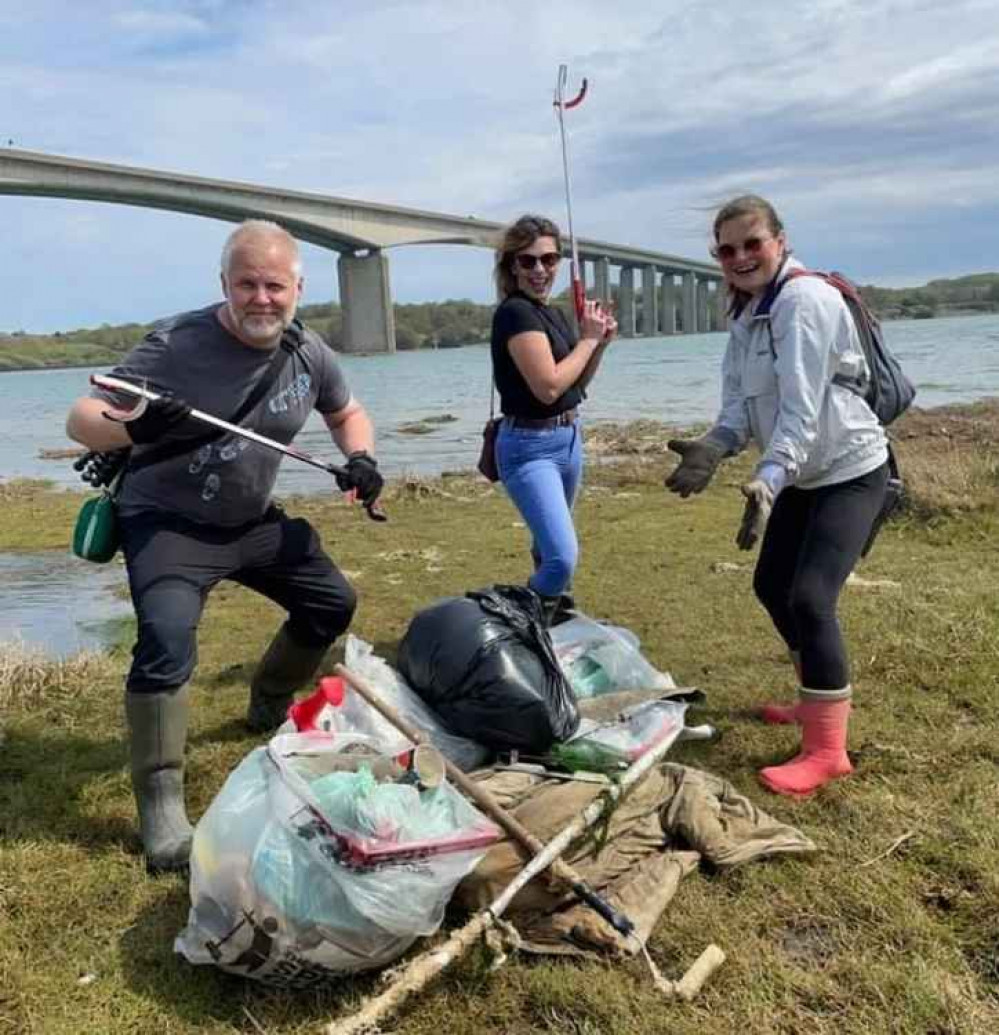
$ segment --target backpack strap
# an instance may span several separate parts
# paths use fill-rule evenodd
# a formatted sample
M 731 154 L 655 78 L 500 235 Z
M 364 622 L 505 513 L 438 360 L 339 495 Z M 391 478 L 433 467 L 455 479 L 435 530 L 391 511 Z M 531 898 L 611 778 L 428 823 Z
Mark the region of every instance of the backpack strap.
M 289 358 L 298 353 L 304 341 L 304 327 L 296 318 L 285 330 L 273 357 L 268 367 L 238 408 L 228 420 L 229 424 L 238 424 L 248 416 L 273 386 Z M 127 471 L 133 472 L 201 448 L 205 445 L 223 438 L 227 434 L 224 430 L 216 428 L 201 435 L 167 441 L 156 445 L 138 457 L 130 458 Z
M 785 272 L 786 260 L 765 290 L 753 313 L 752 321 L 766 321 L 769 344 L 772 357 L 776 360 L 776 352 L 771 323 L 771 309 L 784 285 L 792 278 L 806 271 L 794 269 Z M 748 298 L 738 310 L 733 312 L 733 318 L 737 318 L 749 303 Z
M 790 281 L 803 276 L 819 278 L 837 290 L 843 298 L 855 326 L 865 358 L 869 353 L 869 346 L 863 339 L 870 334 L 868 321 L 872 318 L 866 303 L 857 288 L 846 277 L 835 271 L 829 273 L 796 267 L 788 271 L 783 278 L 779 276 L 773 281 L 754 312 L 753 319 L 766 320 L 771 353 L 776 360 L 776 352 L 771 322 L 771 309 L 782 288 Z M 849 390 L 863 398 L 867 395 L 870 384 L 869 376 L 851 377 L 841 374 L 835 374 L 831 382 Z

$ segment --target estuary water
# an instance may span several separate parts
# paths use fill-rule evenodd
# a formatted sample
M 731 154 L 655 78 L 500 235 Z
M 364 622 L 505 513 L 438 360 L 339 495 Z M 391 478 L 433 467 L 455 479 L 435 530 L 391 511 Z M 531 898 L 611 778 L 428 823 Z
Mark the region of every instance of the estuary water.
M 490 370 L 488 346 L 474 344 L 463 348 L 372 356 L 342 356 L 341 361 L 352 390 L 367 408 L 377 427 L 379 466 L 389 475 L 428 475 L 474 467 L 489 406 Z M 727 336 L 717 334 L 620 340 L 610 346 L 584 408 L 586 422 L 653 419 L 681 425 L 711 421 L 719 399 L 719 368 Z M 67 563 L 65 555 L 0 556 L 0 642 L 16 637 L 58 652 L 99 642 L 100 621 L 118 616 L 123 606 L 111 583 L 121 584 L 120 572 L 109 581 L 94 581 L 95 565 Z M 925 408 L 999 394 L 999 314 L 886 323 L 885 336 L 919 390 L 917 404 Z M 74 398 L 87 392 L 90 370 L 81 368 L 0 374 L 0 482 L 16 478 L 43 478 L 65 487 L 83 487 L 69 461 L 45 459 L 44 452 L 73 447 L 64 432 L 64 418 Z M 330 477 L 313 468 L 286 458 L 276 487 L 279 494 L 331 491 Z M 318 458 L 339 459 L 321 420 L 314 414 L 295 443 Z M 67 600 L 85 596 L 90 627 L 67 629 Z
M 377 430 L 379 464 L 386 473 L 428 475 L 475 466 L 482 426 L 489 410 L 490 380 L 489 349 L 484 345 L 370 356 L 339 357 L 353 391 L 370 412 Z M 714 333 L 705 335 L 617 340 L 609 349 L 584 407 L 586 421 L 657 419 L 677 426 L 711 420 L 719 399 L 719 369 L 727 335 Z M 886 337 L 919 390 L 918 405 L 927 407 L 999 394 L 999 314 L 886 323 Z M 24 477 L 49 479 L 63 486 L 81 486 L 68 461 L 43 459 L 43 451 L 72 447 L 63 430 L 65 415 L 75 397 L 88 391 L 88 368 L 0 373 L 0 480 Z M 277 486 L 279 493 L 326 491 L 330 478 L 312 467 L 285 459 Z M 323 422 L 314 414 L 295 443 L 307 452 L 328 459 L 339 459 Z

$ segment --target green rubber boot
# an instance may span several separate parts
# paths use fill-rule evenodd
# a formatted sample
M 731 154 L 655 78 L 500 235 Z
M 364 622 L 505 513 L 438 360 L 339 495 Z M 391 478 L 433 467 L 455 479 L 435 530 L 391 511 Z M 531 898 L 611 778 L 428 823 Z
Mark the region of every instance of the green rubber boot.
M 125 693 L 125 707 L 130 736 L 131 774 L 147 868 L 150 873 L 181 871 L 188 867 L 193 831 L 186 814 L 184 800 L 184 756 L 188 719 L 188 691 L 185 685 L 168 692 L 146 693 Z
M 274 730 L 285 721 L 288 709 L 294 699 L 295 692 L 309 682 L 316 675 L 330 646 L 308 647 L 299 644 L 289 635 L 286 624 L 281 627 L 262 657 L 252 678 L 246 724 L 251 731 L 260 733 Z

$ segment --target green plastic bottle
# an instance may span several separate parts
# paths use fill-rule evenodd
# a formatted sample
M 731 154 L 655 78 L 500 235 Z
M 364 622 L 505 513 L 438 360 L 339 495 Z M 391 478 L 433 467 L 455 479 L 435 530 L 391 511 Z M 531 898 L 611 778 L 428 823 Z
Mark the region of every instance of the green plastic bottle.
M 621 755 L 609 748 L 582 739 L 554 746 L 550 752 L 551 759 L 569 772 L 583 771 L 611 773 L 619 771 L 627 764 Z

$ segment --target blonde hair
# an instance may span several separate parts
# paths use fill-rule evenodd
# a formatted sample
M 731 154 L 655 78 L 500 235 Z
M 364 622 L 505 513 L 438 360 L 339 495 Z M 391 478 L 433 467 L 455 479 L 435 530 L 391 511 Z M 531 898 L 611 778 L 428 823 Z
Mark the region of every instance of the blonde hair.
M 301 276 L 302 266 L 298 244 L 294 237 L 276 222 L 260 219 L 250 219 L 241 223 L 228 237 L 223 247 L 220 260 L 220 266 L 223 276 L 228 276 L 234 254 L 245 237 L 256 236 L 268 236 L 281 241 L 287 245 L 293 257 L 293 272 L 296 277 Z

